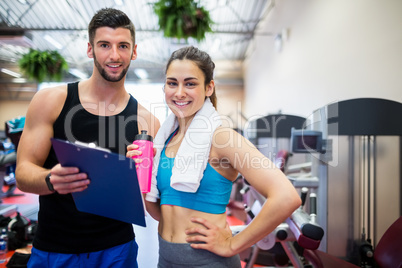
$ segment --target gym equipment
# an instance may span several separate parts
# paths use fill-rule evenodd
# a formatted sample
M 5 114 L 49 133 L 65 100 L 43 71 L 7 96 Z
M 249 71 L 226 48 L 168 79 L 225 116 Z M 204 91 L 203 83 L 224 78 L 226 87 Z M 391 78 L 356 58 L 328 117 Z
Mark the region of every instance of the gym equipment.
M 308 261 L 301 254 L 304 249 L 308 249 L 313 250 L 317 249 L 323 236 L 324 232 L 322 228 L 317 224 L 315 219 L 316 217 L 316 197 L 314 193 L 310 194 L 310 215 L 305 211 L 304 207 L 307 195 L 308 188 L 303 188 L 301 193 L 302 203 L 301 207 L 294 212 L 286 221 L 278 226 L 274 231 L 258 242 L 252 248 L 248 256 L 244 256 L 243 258 L 246 262 L 246 268 L 251 267 L 256 263 L 258 256 L 261 252 L 261 250 L 271 250 L 278 242 L 282 247 L 289 261 L 292 263 L 293 267 L 305 267 L 308 265 Z M 248 184 L 246 179 L 243 178 L 246 186 L 241 191 L 245 194 L 252 194 L 255 198 L 255 203 L 260 205 L 257 209 L 255 204 L 251 205 L 254 207 L 254 213 L 246 204 L 245 209 L 252 220 L 259 211 L 258 210 L 265 201 L 265 198 L 262 196 Z M 231 228 L 234 235 L 243 230 L 248 225 L 243 225 L 239 226 L 232 226 Z M 297 245 L 299 249 L 295 249 Z
M 289 248 L 288 256 L 296 256 L 293 266 L 300 267 L 308 260 L 313 267 L 374 267 L 376 254 L 380 254 L 384 243 L 380 243 L 379 239 L 394 220 L 402 215 L 402 124 L 398 123 L 398 118 L 402 118 L 402 104 L 394 101 L 371 98 L 360 98 L 332 103 L 317 110 L 299 126 L 292 126 L 299 137 L 303 137 L 302 133 L 316 135 L 321 142 L 321 146 L 311 146 L 311 139 L 304 143 L 306 148 L 297 148 L 297 138 L 289 144 L 290 128 L 288 134 L 276 136 L 274 129 L 281 124 L 280 115 L 264 118 L 252 124 L 256 130 L 250 139 L 269 159 L 274 159 L 280 150 L 289 150 L 287 165 L 282 169 L 297 189 L 308 188 L 316 195 L 316 215 L 312 214 L 309 220 L 303 214 L 295 213 L 300 216 L 299 223 L 313 221 L 323 230 L 322 239 L 303 244 L 303 231 L 299 235 L 296 227 L 292 231 L 289 224 L 296 224 L 291 218 L 279 226 L 274 233 L 290 234 L 291 239 L 297 240 L 307 248 Z M 256 214 L 254 202 L 262 198 L 246 187 L 244 190 L 247 206 L 253 214 Z M 272 246 L 272 233 L 262 242 L 266 248 Z M 252 250 L 263 251 L 254 245 Z M 261 130 L 264 122 L 266 126 L 265 132 Z M 275 236 L 275 246 L 280 243 Z M 316 250 L 308 248 L 318 246 Z M 251 264 L 254 260 L 247 259 Z M 274 122 L 271 126 L 268 122 Z
M 307 121 L 305 129 L 322 132 L 322 139 L 327 141 L 325 154 L 312 154 L 312 176 L 320 179 L 317 189 L 317 222 L 321 225 L 325 232 L 319 249 L 333 256 L 344 259 L 362 267 L 372 267 L 374 262 L 373 253 L 380 238 L 393 221 L 402 214 L 402 124 L 397 123 L 402 116 L 402 103 L 389 100 L 374 98 L 360 98 L 336 102 L 317 109 Z

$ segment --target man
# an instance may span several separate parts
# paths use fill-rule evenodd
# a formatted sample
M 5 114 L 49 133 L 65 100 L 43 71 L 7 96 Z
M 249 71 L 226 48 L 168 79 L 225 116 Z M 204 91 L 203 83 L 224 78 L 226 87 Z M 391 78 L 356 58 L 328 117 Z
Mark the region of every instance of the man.
M 32 252 L 28 267 L 137 267 L 137 255 L 138 247 L 135 241 L 133 229 L 131 224 L 87 213 L 80 212 L 76 209 L 71 193 L 82 191 L 91 186 L 89 178 L 75 167 L 62 167 L 58 162 L 49 139 L 53 137 L 70 141 L 93 142 L 100 146 L 122 155 L 126 154 L 126 146 L 130 144 L 141 130 L 146 130 L 154 137 L 159 127 L 159 121 L 125 91 L 124 83 L 131 60 L 135 60 L 137 56 L 134 26 L 125 13 L 115 9 L 107 8 L 98 11 L 89 24 L 89 41 L 87 51 L 88 58 L 94 58 L 94 68 L 91 77 L 84 81 L 42 90 L 35 95 L 28 109 L 25 126 L 18 149 L 16 175 L 18 187 L 23 191 L 39 194 L 40 207 L 38 217 L 38 229 L 35 235 Z

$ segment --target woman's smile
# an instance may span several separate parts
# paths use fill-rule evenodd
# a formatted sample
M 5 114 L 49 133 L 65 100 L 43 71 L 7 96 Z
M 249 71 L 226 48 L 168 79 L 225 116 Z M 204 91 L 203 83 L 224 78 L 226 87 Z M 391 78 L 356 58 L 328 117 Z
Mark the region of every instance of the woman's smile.
M 183 107 L 184 107 L 190 104 L 192 102 L 190 101 L 173 101 L 173 102 L 176 106 Z

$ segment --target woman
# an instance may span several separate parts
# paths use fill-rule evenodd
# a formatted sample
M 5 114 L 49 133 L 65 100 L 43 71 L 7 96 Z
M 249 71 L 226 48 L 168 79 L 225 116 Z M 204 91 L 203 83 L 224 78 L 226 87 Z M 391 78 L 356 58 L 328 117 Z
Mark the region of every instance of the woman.
M 162 148 L 157 149 L 154 168 L 156 179 L 153 191 L 147 195 L 147 210 L 153 218 L 159 221 L 159 267 L 241 267 L 238 253 L 248 248 L 269 234 L 295 210 L 299 207 L 301 202 L 296 190 L 280 170 L 243 137 L 232 129 L 220 126 L 216 111 L 211 104 L 216 105 L 215 84 L 213 78 L 214 64 L 208 54 L 192 46 L 179 49 L 173 53 L 167 64 L 164 91 L 166 102 L 172 112 L 172 120 L 168 118 L 155 137 L 155 147 L 159 147 L 158 140 L 162 140 Z M 251 185 L 267 199 L 261 210 L 251 223 L 241 232 L 233 236 L 227 223 L 225 209 L 228 202 L 233 181 L 237 178 L 239 171 Z M 131 157 L 136 154 L 136 146 L 129 146 L 127 156 Z M 199 172 L 199 180 L 187 179 Z M 204 164 L 200 163 L 204 152 Z

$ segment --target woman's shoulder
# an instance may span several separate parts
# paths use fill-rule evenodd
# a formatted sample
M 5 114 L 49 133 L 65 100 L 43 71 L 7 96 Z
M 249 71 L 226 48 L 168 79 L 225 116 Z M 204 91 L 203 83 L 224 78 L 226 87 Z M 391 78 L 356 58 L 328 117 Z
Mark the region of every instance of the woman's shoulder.
M 236 140 L 243 138 L 242 135 L 230 127 L 220 126 L 215 131 L 213 135 L 213 145 L 218 146 L 228 145 L 232 144 L 233 145 Z
M 213 135 L 212 146 L 215 151 L 221 154 L 230 154 L 240 150 L 248 150 L 252 148 L 255 149 L 255 147 L 253 144 L 237 131 L 232 128 L 222 126 L 217 128 Z
M 213 135 L 212 142 L 212 151 L 217 155 L 223 155 L 229 149 L 236 147 L 236 140 L 242 137 L 239 137 L 240 134 L 235 131 L 231 128 L 227 127 L 223 127 L 221 126 L 216 129 Z

